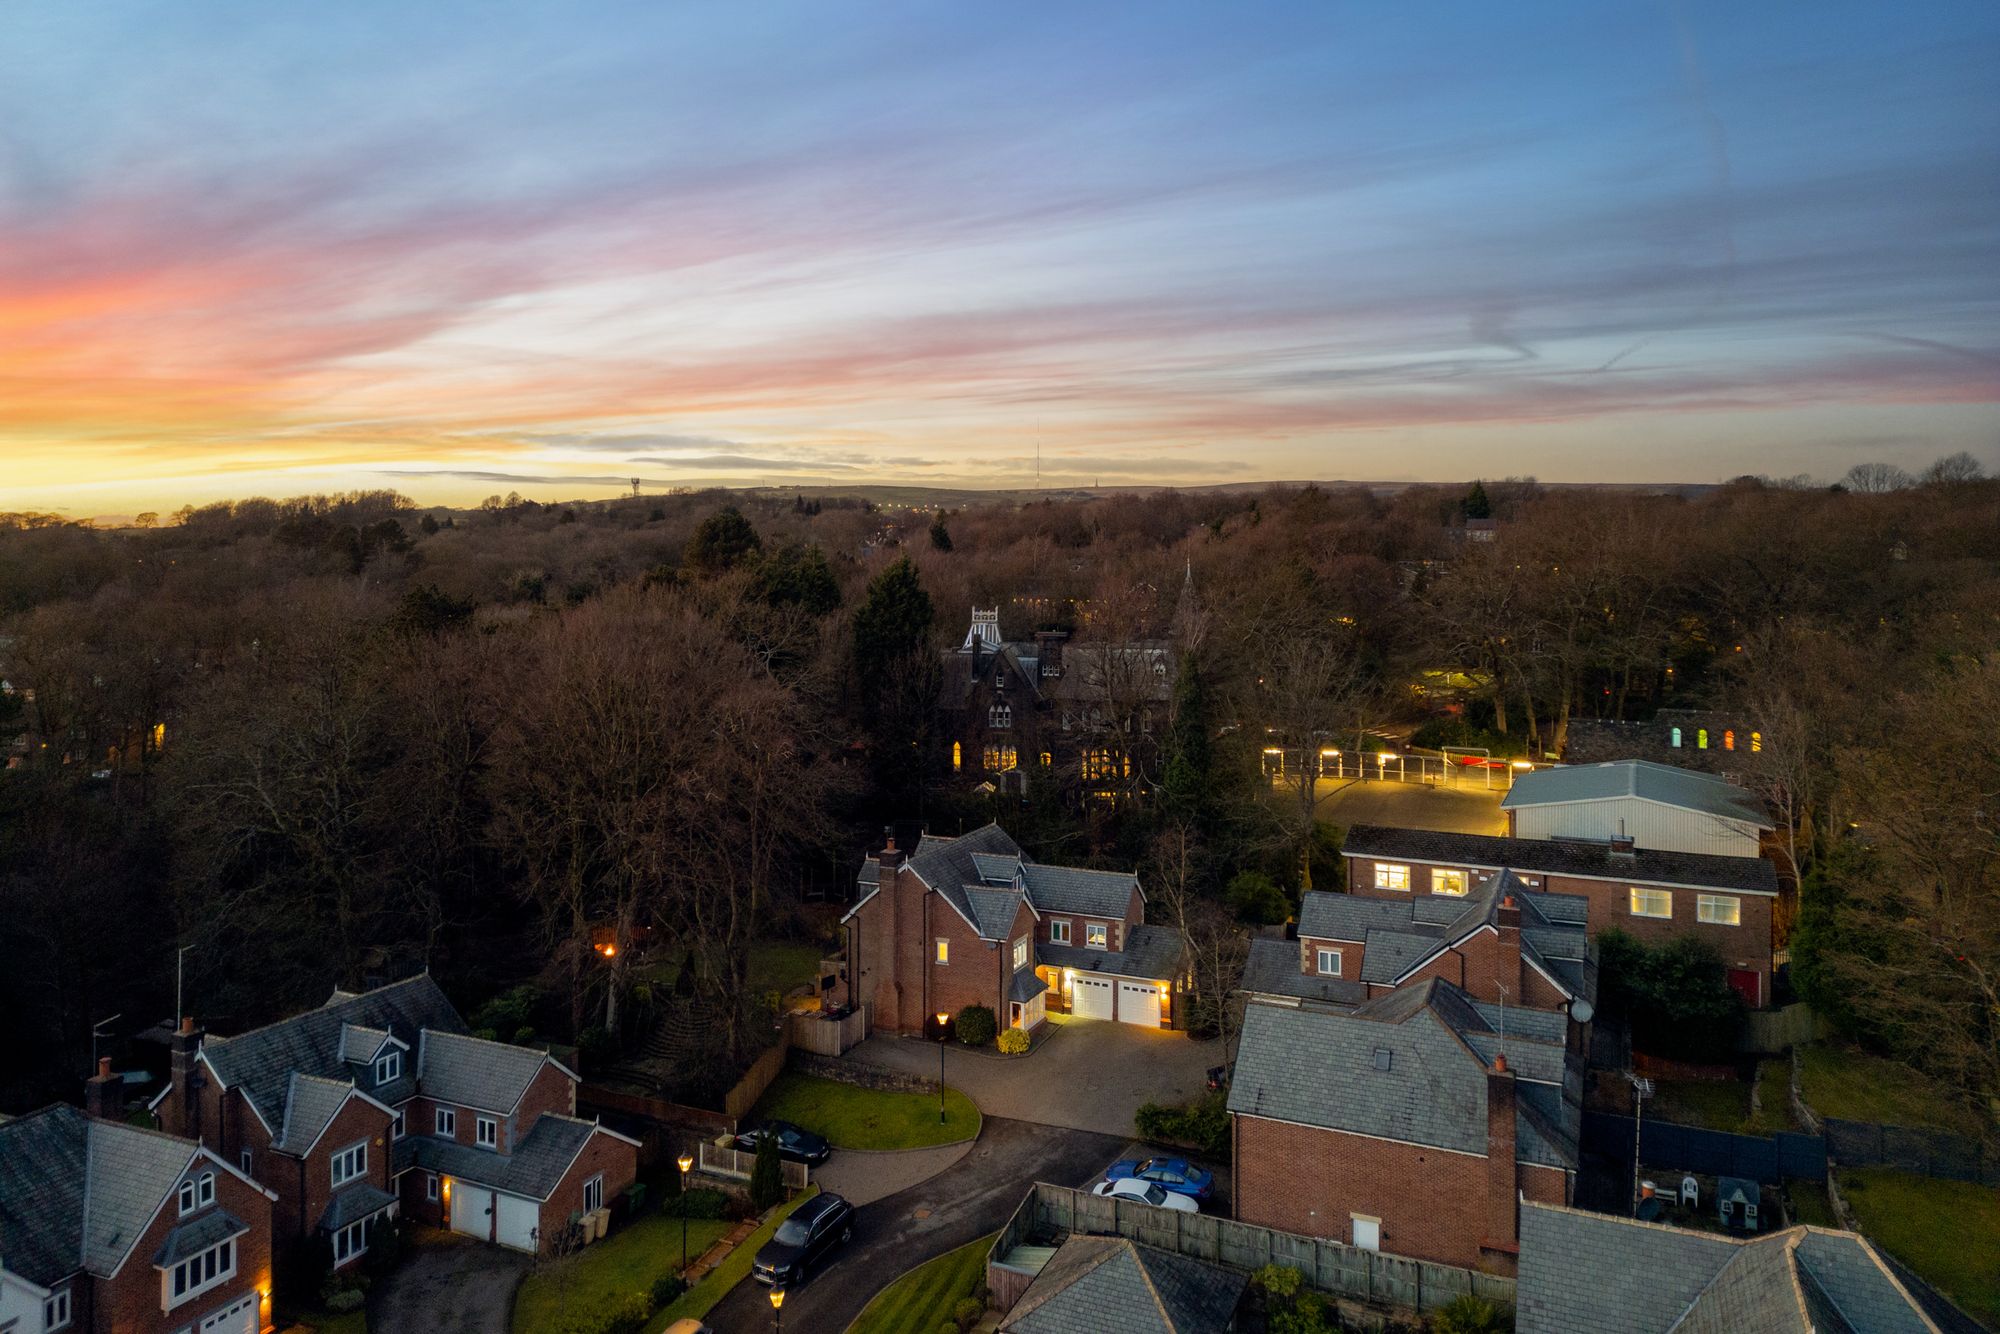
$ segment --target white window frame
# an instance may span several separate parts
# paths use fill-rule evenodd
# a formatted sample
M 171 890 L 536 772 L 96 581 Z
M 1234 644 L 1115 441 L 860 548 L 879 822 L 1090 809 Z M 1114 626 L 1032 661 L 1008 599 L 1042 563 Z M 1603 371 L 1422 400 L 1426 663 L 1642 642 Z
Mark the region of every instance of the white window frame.
M 496 1118 L 485 1116 L 475 1116 L 475 1145 L 481 1149 L 498 1150 L 498 1122 Z
M 43 1330 L 50 1331 L 61 1329 L 69 1325 L 73 1316 L 71 1293 L 70 1289 L 65 1288 L 52 1292 L 43 1302 Z
M 1374 866 L 1374 888 L 1379 889 L 1390 890 L 1398 892 L 1409 892 L 1411 885 L 1411 869 L 1410 865 L 1378 862 Z
M 1439 868 L 1430 868 L 1431 891 L 1433 895 L 1452 897 L 1466 897 L 1469 893 L 1471 876 L 1469 872 L 1461 869 Z M 1457 888 L 1447 888 L 1455 881 Z
M 1052 943 L 1068 945 L 1071 941 L 1071 922 L 1065 918 L 1057 918 L 1050 921 L 1050 939 Z
M 345 1147 L 333 1154 L 330 1161 L 330 1171 L 332 1186 L 336 1189 L 366 1176 L 368 1171 L 368 1142 L 364 1140 Z M 343 1173 L 344 1164 L 347 1170 Z
M 434 1134 L 439 1137 L 456 1139 L 456 1114 L 455 1109 L 437 1106 L 434 1110 Z
M 948 939 L 940 937 L 935 939 L 933 958 L 934 963 L 941 966 L 949 966 L 950 945 Z
M 584 1181 L 582 1196 L 584 1213 L 590 1213 L 604 1207 L 604 1175 L 599 1173 Z M 593 1192 L 596 1196 L 596 1202 L 592 1203 Z
M 1109 924 L 1105 922 L 1085 921 L 1085 947 L 1089 949 L 1102 950 L 1109 950 Z
M 426 1180 L 426 1199 L 431 1202 L 438 1202 L 441 1197 L 439 1174 L 426 1172 L 425 1176 Z
M 346 1225 L 335 1232 L 331 1239 L 334 1261 L 337 1266 L 366 1253 L 368 1249 L 368 1219 L 362 1219 Z
M 198 1206 L 196 1202 L 196 1187 L 193 1179 L 189 1178 L 180 1183 L 177 1194 L 177 1206 L 179 1216 L 184 1217 L 195 1211 Z
M 1340 977 L 1342 970 L 1342 952 L 1335 947 L 1316 947 L 1316 971 L 1320 976 Z
M 1700 894 L 1697 901 L 1698 907 L 1697 921 L 1703 924 L 1734 926 L 1741 926 L 1741 900 L 1740 896 L 1717 894 Z M 1727 915 L 1717 915 L 1718 909 L 1727 909 Z
M 406 1109 L 398 1108 L 392 1113 L 391 1130 L 391 1142 L 402 1139 L 407 1133 Z
M 164 1309 L 170 1310 L 230 1280 L 236 1274 L 237 1256 L 235 1238 L 229 1238 L 162 1271 Z M 182 1284 L 177 1292 L 176 1281 Z
M 377 1087 L 400 1077 L 402 1072 L 402 1052 L 392 1049 L 378 1056 L 374 1063 L 374 1077 Z
M 253 1175 L 253 1155 L 252 1150 L 246 1147 L 239 1150 L 239 1168 L 246 1175 Z
M 203 1172 L 196 1180 L 196 1208 L 203 1208 L 213 1205 L 216 1199 L 216 1175 L 212 1172 Z
M 1026 968 L 1029 959 L 1028 937 L 1024 936 L 1014 939 L 1013 944 L 1013 965 L 1015 969 Z
M 1631 887 L 1629 891 L 1628 910 L 1631 916 L 1653 920 L 1669 920 L 1673 917 L 1672 891 L 1653 887 Z M 1661 902 L 1665 911 L 1652 911 L 1650 906 L 1656 898 Z M 1642 908 L 1642 903 L 1650 905 Z

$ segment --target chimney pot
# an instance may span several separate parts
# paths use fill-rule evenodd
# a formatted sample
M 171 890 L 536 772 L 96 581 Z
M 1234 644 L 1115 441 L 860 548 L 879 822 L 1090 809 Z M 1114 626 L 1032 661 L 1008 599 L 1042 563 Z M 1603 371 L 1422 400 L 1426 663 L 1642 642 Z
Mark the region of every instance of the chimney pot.
M 1507 1061 L 1503 1052 L 1496 1055 L 1494 1068 L 1497 1073 L 1505 1073 L 1508 1069 Z
M 180 1021 L 179 1027 L 177 1031 L 182 1034 L 191 1034 L 194 1030 L 194 1020 L 192 1016 L 183 1016 Z
M 112 1070 L 112 1060 L 108 1055 L 99 1058 L 98 1067 L 98 1074 L 100 1078 L 110 1077 Z

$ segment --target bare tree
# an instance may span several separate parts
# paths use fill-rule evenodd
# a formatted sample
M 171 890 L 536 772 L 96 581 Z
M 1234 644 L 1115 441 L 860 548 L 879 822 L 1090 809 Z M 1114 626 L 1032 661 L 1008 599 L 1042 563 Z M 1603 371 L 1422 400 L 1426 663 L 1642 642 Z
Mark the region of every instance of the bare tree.
M 1916 479 L 1905 470 L 1895 465 L 1878 462 L 1855 464 L 1842 478 L 1842 483 L 1848 491 L 1864 494 L 1880 494 L 1904 489 L 1913 485 Z

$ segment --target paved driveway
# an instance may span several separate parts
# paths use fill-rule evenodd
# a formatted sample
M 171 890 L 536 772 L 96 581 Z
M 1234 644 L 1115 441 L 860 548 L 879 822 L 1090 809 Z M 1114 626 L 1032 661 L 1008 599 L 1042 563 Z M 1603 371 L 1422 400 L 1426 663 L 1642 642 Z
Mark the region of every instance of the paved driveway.
M 370 1291 L 369 1326 L 373 1334 L 508 1334 L 515 1291 L 532 1263 L 529 1256 L 462 1237 L 443 1233 L 426 1235 L 414 1255 Z
M 1188 1100 L 1203 1091 L 1207 1068 L 1222 1062 L 1220 1042 L 1194 1040 L 1181 1033 L 1106 1021 L 1062 1021 L 1059 1031 L 1023 1058 L 978 1055 L 960 1048 L 946 1050 L 946 1082 L 966 1093 L 984 1114 L 1129 1138 L 1137 1108 L 1147 1101 L 1170 1103 Z M 853 1049 L 852 1058 L 934 1079 L 939 1066 L 936 1044 L 908 1038 L 873 1037 Z
M 856 1210 L 853 1240 L 836 1261 L 789 1294 L 783 1309 L 784 1328 L 810 1334 L 839 1334 L 882 1287 L 920 1263 L 1000 1229 L 1018 1208 L 1030 1184 L 1040 1181 L 1079 1186 L 1095 1178 L 1125 1148 L 1125 1138 L 1023 1123 L 988 1115 L 978 1141 L 961 1161 L 934 1178 Z M 745 1279 L 706 1319 L 719 1334 L 768 1334 L 773 1322 L 766 1288 Z

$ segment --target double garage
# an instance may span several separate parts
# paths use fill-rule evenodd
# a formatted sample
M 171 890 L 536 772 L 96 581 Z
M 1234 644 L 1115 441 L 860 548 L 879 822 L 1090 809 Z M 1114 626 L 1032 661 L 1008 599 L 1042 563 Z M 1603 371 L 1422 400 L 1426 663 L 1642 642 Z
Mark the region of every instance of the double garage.
M 1070 990 L 1070 1012 L 1074 1017 L 1110 1020 L 1157 1028 L 1161 1022 L 1162 987 L 1158 982 L 1088 975 L 1079 973 L 1068 979 Z
M 449 1185 L 451 1230 L 529 1253 L 537 1252 L 540 1209 L 538 1201 L 453 1179 Z

